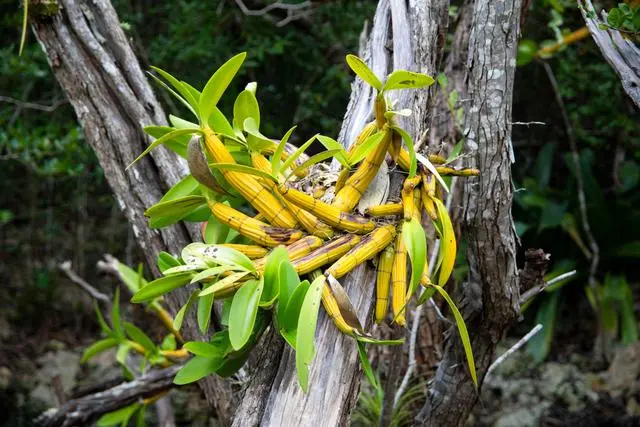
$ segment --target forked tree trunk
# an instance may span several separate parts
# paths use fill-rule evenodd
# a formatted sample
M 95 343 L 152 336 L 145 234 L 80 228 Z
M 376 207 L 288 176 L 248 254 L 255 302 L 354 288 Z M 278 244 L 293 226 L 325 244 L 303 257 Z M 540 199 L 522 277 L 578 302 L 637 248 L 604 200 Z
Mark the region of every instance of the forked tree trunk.
M 34 20 L 33 27 L 49 59 L 52 69 L 75 109 L 87 139 L 96 152 L 106 176 L 152 268 L 159 250 L 176 252 L 193 238 L 182 225 L 159 231 L 149 230 L 142 212 L 185 172 L 184 164 L 162 148 L 127 172 L 125 168 L 149 142 L 140 130 L 143 125 L 165 123 L 165 118 L 122 32 L 115 12 L 107 0 L 59 0 L 63 10 L 52 18 Z M 465 231 L 470 244 L 471 280 L 482 288 L 482 313 L 465 310 L 467 318 L 479 319 L 471 332 L 481 377 L 492 357 L 493 349 L 516 312 L 518 290 L 515 260 L 515 240 L 511 220 L 510 139 L 511 102 L 520 1 L 477 0 L 473 7 L 471 40 L 468 51 L 455 54 L 469 59 L 468 100 L 465 104 L 467 147 L 483 176 L 465 185 Z M 360 370 L 354 341 L 338 332 L 323 313 L 319 322 L 316 341 L 317 354 L 311 367 L 309 394 L 303 394 L 296 381 L 294 353 L 271 330 L 263 337 L 249 369 L 250 379 L 234 397 L 229 383 L 212 376 L 204 380 L 204 391 L 224 424 L 243 426 L 265 425 L 346 426 L 359 390 Z M 436 75 L 446 33 L 449 2 L 445 0 L 380 0 L 370 34 L 361 54 L 379 76 L 401 68 Z M 418 420 L 428 425 L 462 425 L 477 398 L 456 336 L 448 340 L 444 357 L 431 388 L 429 401 Z M 418 142 L 432 125 L 434 86 L 429 89 L 397 94 L 400 107 L 413 109 L 413 115 L 402 124 Z M 349 144 L 371 115 L 374 93 L 358 79 L 355 83 L 339 139 Z M 361 319 L 369 321 L 374 302 L 374 270 L 363 264 L 342 281 Z M 173 310 L 186 301 L 187 290 L 171 293 L 169 302 Z M 192 320 L 184 326 L 187 337 L 198 337 L 197 328 Z

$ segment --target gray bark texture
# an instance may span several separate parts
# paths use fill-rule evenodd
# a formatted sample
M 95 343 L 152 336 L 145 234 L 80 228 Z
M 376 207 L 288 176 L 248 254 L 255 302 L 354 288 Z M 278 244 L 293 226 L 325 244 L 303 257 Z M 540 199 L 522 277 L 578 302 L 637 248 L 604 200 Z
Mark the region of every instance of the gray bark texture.
M 481 382 L 492 360 L 495 347 L 506 329 L 516 318 L 519 311 L 518 300 L 519 295 L 516 253 L 517 240 L 511 215 L 513 188 L 511 177 L 511 166 L 513 159 L 511 140 L 511 114 L 516 50 L 519 33 L 520 1 L 476 0 L 473 7 L 468 56 L 467 98 L 463 132 L 466 139 L 465 150 L 469 156 L 469 165 L 482 171 L 477 180 L 465 180 L 463 202 L 463 233 L 468 240 L 469 282 L 462 285 L 459 307 L 469 327 L 478 375 Z M 477 399 L 478 393 L 471 380 L 457 334 L 451 329 L 445 347 L 445 352 L 438 368 L 426 403 L 416 419 L 416 424 L 428 426 L 451 426 L 463 424 Z
M 463 288 L 460 305 L 470 326 L 476 360 L 481 379 L 493 356 L 494 347 L 517 313 L 518 292 L 515 259 L 516 239 L 511 218 L 511 107 L 520 4 L 519 0 L 477 0 L 465 9 L 459 20 L 453 51 L 446 63 L 453 76 L 449 86 L 464 95 L 466 149 L 471 155 L 471 166 L 482 170 L 482 177 L 466 181 L 463 200 L 463 230 L 469 241 L 470 281 Z M 34 20 L 33 27 L 49 59 L 49 63 L 75 109 L 87 139 L 96 152 L 110 184 L 152 267 L 158 251 L 176 252 L 197 236 L 182 225 L 159 231 L 149 229 L 143 214 L 186 171 L 184 163 L 164 149 L 158 149 L 128 172 L 124 168 L 150 143 L 141 131 L 142 126 L 167 122 L 119 25 L 115 11 L 107 0 L 59 0 L 63 10 L 54 17 Z M 264 334 L 247 371 L 249 378 L 234 396 L 229 384 L 211 375 L 201 385 L 224 425 L 245 426 L 346 426 L 356 401 L 361 377 L 355 342 L 338 331 L 322 311 L 319 321 L 316 342 L 317 353 L 310 369 L 310 391 L 305 395 L 297 384 L 294 354 L 271 329 Z M 396 69 L 409 69 L 436 76 L 447 29 L 449 0 L 380 0 L 369 37 L 365 38 L 360 54 L 379 77 Z M 428 401 L 417 422 L 424 425 L 445 426 L 462 425 L 477 398 L 455 330 L 450 331 L 442 359 L 430 389 Z M 400 108 L 410 108 L 414 113 L 402 123 L 415 140 L 438 150 L 457 138 L 458 131 L 447 113 L 444 126 L 436 121 L 444 103 L 435 99 L 436 85 L 428 89 L 393 93 Z M 339 139 L 346 145 L 351 144 L 364 124 L 372 118 L 374 91 L 357 78 L 352 87 L 352 92 Z M 369 325 L 373 308 L 375 271 L 370 265 L 361 265 L 342 281 L 362 322 Z M 187 300 L 187 289 L 171 293 L 168 301 L 174 311 Z M 183 327 L 187 339 L 198 338 L 197 327 L 191 318 Z M 431 127 L 435 135 L 425 133 Z
M 97 420 L 102 415 L 137 402 L 146 397 L 150 397 L 173 387 L 173 379 L 181 366 L 175 366 L 166 369 L 154 371 L 132 381 L 126 382 L 106 390 L 69 401 L 59 409 L 52 408 L 39 416 L 35 421 L 36 425 L 44 427 L 61 427 L 84 426 L 89 425 Z
M 117 15 L 110 2 L 106 0 L 79 1 L 59 0 L 60 13 L 49 17 L 32 17 L 32 27 L 47 57 L 55 76 L 73 107 L 85 134 L 85 138 L 96 154 L 116 200 L 128 220 L 145 255 L 147 264 L 157 277 L 156 257 L 161 250 L 176 254 L 193 239 L 187 228 L 181 225 L 157 230 L 150 229 L 143 212 L 158 201 L 167 189 L 187 173 L 186 163 L 165 148 L 158 149 L 128 170 L 124 170 L 144 149 L 150 142 L 141 129 L 145 126 L 156 124 L 166 124 L 166 118 L 121 28 Z M 221 419 L 229 420 L 232 414 L 231 385 L 213 375 L 200 382 L 209 402 L 214 405 Z M 166 300 L 174 314 L 187 300 L 190 292 L 183 288 L 167 296 Z M 184 319 L 183 332 L 187 339 L 201 339 L 194 314 Z
M 601 21 L 597 18 L 594 7 L 590 0 L 578 0 L 578 4 L 581 8 L 582 14 L 586 24 L 596 44 L 604 57 L 618 75 L 625 91 L 639 109 L 640 107 L 640 49 L 635 45 L 633 41 L 622 37 L 619 31 L 611 29 L 601 29 L 600 26 Z M 590 17 L 586 14 L 593 12 L 594 17 Z M 604 21 L 606 22 L 606 14 L 603 12 Z

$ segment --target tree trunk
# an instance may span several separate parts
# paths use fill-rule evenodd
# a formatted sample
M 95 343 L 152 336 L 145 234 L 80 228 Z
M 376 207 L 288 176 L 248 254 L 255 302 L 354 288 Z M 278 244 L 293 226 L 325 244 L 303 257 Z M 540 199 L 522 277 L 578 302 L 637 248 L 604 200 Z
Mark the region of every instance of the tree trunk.
M 65 92 L 75 111 L 87 141 L 95 152 L 116 200 L 126 216 L 145 255 L 147 265 L 158 275 L 156 257 L 161 250 L 176 254 L 197 235 L 190 236 L 188 229 L 183 225 L 157 230 L 150 229 L 143 212 L 159 200 L 167 189 L 187 173 L 186 163 L 167 149 L 160 148 L 128 170 L 124 170 L 150 142 L 141 129 L 145 126 L 155 124 L 166 124 L 166 118 L 121 28 L 117 15 L 110 2 L 106 0 L 81 1 L 58 0 L 61 7 L 59 14 L 49 17 L 32 17 L 32 26 L 57 80 Z M 231 385 L 213 375 L 200 382 L 208 401 L 215 406 L 220 419 L 229 421 L 232 414 Z M 188 300 L 189 291 L 183 288 L 168 295 L 166 300 L 174 313 Z M 194 316 L 188 316 L 183 326 L 184 335 L 189 339 L 202 339 Z
M 155 257 L 161 249 L 175 253 L 194 238 L 183 225 L 157 231 L 149 229 L 143 214 L 186 171 L 183 163 L 165 149 L 159 149 L 128 171 L 123 170 L 149 142 L 140 130 L 143 125 L 164 124 L 166 120 L 126 40 L 111 4 L 105 0 L 85 1 L 59 0 L 63 11 L 51 18 L 35 20 L 33 26 L 56 76 L 75 109 L 87 139 L 96 152 L 106 176 L 146 255 L 148 264 L 155 269 Z M 515 263 L 515 236 L 510 216 L 512 192 L 510 173 L 511 103 L 520 0 L 476 0 L 471 14 L 460 20 L 459 28 L 471 22 L 468 77 L 462 70 L 455 79 L 456 90 L 465 89 L 470 101 L 464 104 L 466 147 L 483 176 L 465 184 L 464 219 L 471 268 L 470 289 L 482 288 L 482 310 L 478 313 L 469 297 L 461 303 L 466 319 L 478 319 L 471 333 L 481 378 L 492 357 L 494 347 L 517 312 L 517 275 Z M 234 426 L 273 425 L 312 425 L 335 426 L 348 424 L 360 384 L 360 370 L 354 340 L 341 334 L 323 312 L 319 319 L 316 343 L 317 354 L 311 367 L 309 393 L 304 395 L 296 381 L 294 354 L 271 329 L 263 337 L 249 370 L 250 378 L 236 398 L 231 395 L 231 386 L 212 375 L 202 383 L 208 399 L 214 405 L 223 424 L 228 424 L 235 408 Z M 380 0 L 370 36 L 360 54 L 380 77 L 395 69 L 415 70 L 436 76 L 445 37 L 449 4 L 448 0 Z M 457 337 L 452 332 L 420 420 L 426 425 L 462 425 L 478 396 L 470 379 Z M 441 108 L 433 108 L 435 85 L 426 90 L 396 92 L 400 107 L 413 109 L 413 115 L 402 123 L 417 142 L 424 139 L 427 128 L 438 128 L 433 119 Z M 366 122 L 371 119 L 374 92 L 359 79 L 353 84 L 351 98 L 340 134 L 340 140 L 349 145 Z M 374 269 L 363 264 L 342 281 L 361 319 L 369 323 L 374 302 Z M 174 291 L 168 299 L 173 311 L 187 300 L 188 290 Z M 186 337 L 198 338 L 196 323 L 191 319 L 184 325 Z M 454 68 L 468 52 L 456 52 L 449 62 Z M 464 33 L 454 47 L 465 49 Z M 430 136 L 430 144 L 439 143 Z
M 469 327 L 478 375 L 481 382 L 493 358 L 494 349 L 506 329 L 514 320 L 519 312 L 518 299 L 519 294 L 516 261 L 516 236 L 511 215 L 513 191 L 511 168 L 513 157 L 511 142 L 511 113 L 516 50 L 519 31 L 520 1 L 477 0 L 473 7 L 468 60 L 468 102 L 465 106 L 464 132 L 466 139 L 465 150 L 470 156 L 470 166 L 481 170 L 479 179 L 465 181 L 463 203 L 463 230 L 468 242 L 468 257 L 470 268 L 469 282 L 463 285 L 460 307 Z M 457 334 L 452 329 L 426 403 L 416 420 L 418 424 L 429 426 L 450 426 L 463 424 L 479 395 L 471 380 Z M 478 305 L 478 294 L 482 296 Z

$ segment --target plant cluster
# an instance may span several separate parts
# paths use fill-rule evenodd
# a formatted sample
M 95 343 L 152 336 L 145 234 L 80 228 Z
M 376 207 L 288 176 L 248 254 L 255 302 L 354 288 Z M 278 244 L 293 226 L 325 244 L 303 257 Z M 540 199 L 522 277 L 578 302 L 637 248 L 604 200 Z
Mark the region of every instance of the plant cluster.
M 206 334 L 215 299 L 223 302 L 221 322 L 225 329 L 215 332 L 209 342 L 188 342 L 180 349 L 195 355 L 181 369 L 175 379 L 176 384 L 190 383 L 213 373 L 224 376 L 232 375 L 241 367 L 271 320 L 289 345 L 296 351 L 296 367 L 301 388 L 308 390 L 308 370 L 315 354 L 314 339 L 320 302 L 339 330 L 355 339 L 368 378 L 376 385 L 363 343 L 398 344 L 403 340 L 379 341 L 364 329 L 339 279 L 365 261 L 378 258 L 376 322 L 385 321 L 391 293 L 392 322 L 404 327 L 407 304 L 417 294 L 421 305 L 438 291 L 450 306 L 456 320 L 467 357 L 470 376 L 477 382 L 468 334 L 460 313 L 443 287 L 452 275 L 457 248 L 453 227 L 442 198 L 448 187 L 443 175 L 475 176 L 478 170 L 452 168 L 442 156 L 416 154 L 412 138 L 397 123 L 397 116 L 411 114 L 406 110 L 393 110 L 390 91 L 426 87 L 434 82 L 429 76 L 404 70 L 393 71 L 383 84 L 357 56 L 347 55 L 347 62 L 354 72 L 377 91 L 372 122 L 366 125 L 348 151 L 332 138 L 317 134 L 297 148 L 287 144 L 294 127 L 278 141 L 263 136 L 255 83 L 249 83 L 235 100 L 232 120 L 228 120 L 216 105 L 245 59 L 244 52 L 223 63 L 201 91 L 157 68 L 152 76 L 195 115 L 197 123 L 170 115 L 171 127 L 153 126 L 144 129 L 156 139 L 134 163 L 154 148 L 163 144 L 187 159 L 191 173 L 169 190 L 158 203 L 146 211 L 151 227 L 159 228 L 184 220 L 202 223 L 203 242 L 186 245 L 179 257 L 164 252 L 158 255 L 158 267 L 164 276 L 148 283 L 140 282 L 131 302 L 154 304 L 162 295 L 189 284 L 200 284 L 170 324 L 176 334 L 188 309 L 197 304 L 199 327 Z M 353 212 L 388 155 L 408 174 L 401 191 L 401 202 L 367 207 L 364 216 Z M 298 178 L 307 174 L 316 164 L 334 157 L 343 165 L 335 185 L 335 198 L 330 205 L 296 188 Z M 432 222 L 441 241 L 436 264 L 429 270 L 423 219 Z M 166 357 L 144 339 L 140 351 L 152 364 L 165 363 Z M 303 153 L 316 139 L 327 149 L 307 158 Z M 142 335 L 124 329 L 134 341 Z M 108 344 L 117 345 L 117 336 Z

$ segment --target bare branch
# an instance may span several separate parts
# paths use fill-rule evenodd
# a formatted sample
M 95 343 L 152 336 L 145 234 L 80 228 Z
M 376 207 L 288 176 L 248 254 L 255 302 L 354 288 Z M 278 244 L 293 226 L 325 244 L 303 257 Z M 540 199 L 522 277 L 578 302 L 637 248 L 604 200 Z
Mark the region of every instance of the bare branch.
M 71 261 L 65 261 L 59 265 L 60 270 L 64 272 L 67 276 L 72 281 L 79 286 L 84 290 L 93 298 L 104 302 L 108 305 L 110 305 L 111 301 L 109 297 L 92 286 L 79 276 L 75 272 L 72 268 Z
M 564 280 L 573 276 L 577 273 L 577 270 L 573 270 L 562 274 L 538 286 L 529 289 L 520 296 L 520 305 L 522 306 L 549 286 L 558 282 Z
M 54 101 L 51 105 L 46 105 L 18 100 L 10 97 L 0 95 L 0 102 L 10 103 L 15 105 L 22 109 L 31 109 L 46 112 L 52 112 L 58 108 L 62 105 L 67 104 L 69 101 L 65 99 Z
M 506 351 L 493 362 L 488 369 L 485 378 L 485 382 L 487 379 L 495 368 L 497 368 L 507 358 L 512 354 L 518 350 L 539 332 L 543 329 L 543 324 L 538 324 L 524 336 L 515 344 L 510 348 Z
M 294 4 L 284 3 L 277 1 L 266 6 L 260 9 L 251 9 L 247 7 L 243 0 L 234 0 L 242 12 L 242 13 L 248 16 L 261 16 L 273 22 L 275 19 L 267 14 L 274 10 L 282 10 L 286 11 L 287 17 L 274 23 L 276 26 L 281 27 L 295 20 L 308 16 L 311 11 L 311 1 L 306 1 Z
M 61 427 L 81 425 L 88 425 L 100 416 L 104 414 L 121 408 L 136 402 L 143 398 L 156 395 L 173 387 L 173 379 L 182 365 L 177 365 L 165 369 L 152 371 L 145 375 L 132 381 L 123 383 L 110 389 L 69 401 L 58 409 L 52 408 L 44 412 L 34 420 L 35 424 L 45 427 Z

